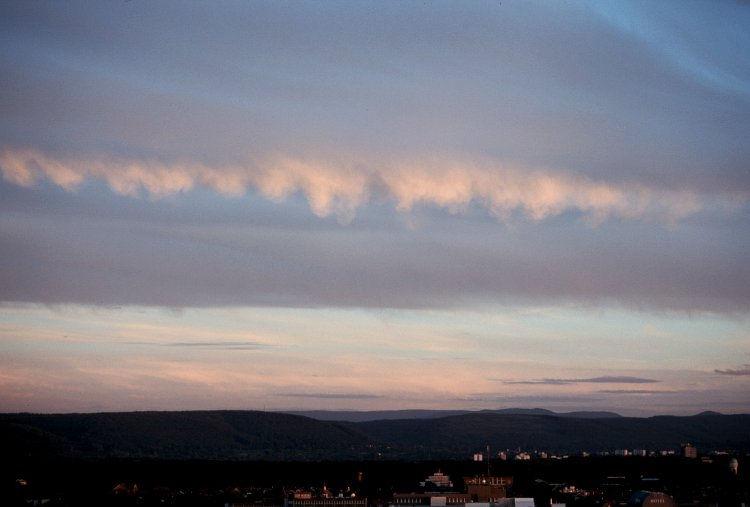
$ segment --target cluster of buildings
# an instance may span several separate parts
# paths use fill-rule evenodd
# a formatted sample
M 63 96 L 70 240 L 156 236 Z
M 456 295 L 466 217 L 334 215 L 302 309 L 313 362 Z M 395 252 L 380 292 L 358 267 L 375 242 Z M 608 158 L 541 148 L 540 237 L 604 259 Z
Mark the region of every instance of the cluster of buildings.
M 675 456 L 679 455 L 685 458 L 696 459 L 699 457 L 698 450 L 694 445 L 687 443 L 681 446 L 680 450 L 670 449 L 653 450 L 644 448 L 607 450 L 596 452 L 596 456 L 611 456 L 626 457 L 630 456 L 643 457 L 662 457 Z M 567 459 L 572 456 L 579 457 L 588 457 L 592 455 L 587 451 L 582 451 L 572 455 L 568 454 L 560 454 L 543 450 L 527 451 L 519 449 L 514 451 L 508 450 L 498 451 L 496 457 L 503 461 L 515 460 L 516 461 L 529 461 L 533 459 Z M 486 461 L 487 458 L 484 453 L 477 453 L 472 454 L 472 461 Z M 714 452 L 711 454 L 727 454 L 727 452 Z M 703 458 L 709 458 L 707 455 Z
M 678 488 L 674 483 L 652 475 L 638 474 L 607 475 L 597 479 L 595 471 L 584 477 L 580 483 L 550 482 L 540 479 L 540 475 L 522 476 L 481 474 L 461 477 L 455 481 L 440 469 L 428 475 L 421 482 L 414 481 L 414 490 L 369 489 L 362 472 L 356 472 L 355 479 L 336 489 L 329 489 L 324 483 L 322 487 L 290 489 L 280 485 L 273 488 L 232 489 L 213 493 L 199 490 L 193 491 L 186 497 L 224 497 L 223 506 L 229 507 L 541 507 L 677 507 L 677 501 L 668 492 L 677 494 L 682 506 L 745 507 L 750 506 L 750 484 L 741 475 L 738 459 L 725 455 L 722 476 L 700 488 L 691 487 L 691 492 L 686 494 L 684 481 Z M 135 483 L 117 483 L 111 494 L 121 498 L 144 498 L 144 492 Z M 178 491 L 173 491 L 168 495 L 155 490 L 150 492 L 151 497 L 176 500 L 185 495 Z M 686 445 L 682 455 L 691 456 L 691 447 Z M 515 469 L 528 471 L 529 467 L 523 466 Z M 693 466 L 682 461 L 685 466 Z
M 438 470 L 419 483 L 418 491 L 413 492 L 395 493 L 389 498 L 384 500 L 379 504 L 385 507 L 489 507 L 494 504 L 500 507 L 534 507 L 533 499 L 508 498 L 508 489 L 513 485 L 513 478 L 508 476 L 476 476 L 463 478 L 464 491 L 455 491 L 453 482 L 448 475 Z M 367 499 L 357 496 L 354 492 L 329 495 L 325 487 L 321 493 L 315 494 L 309 490 L 296 490 L 289 493 L 284 501 L 284 507 L 367 507 Z M 227 507 L 238 507 L 236 504 Z
M 463 477 L 464 491 L 453 491 L 453 483 L 448 476 L 439 470 L 420 483 L 421 492 L 395 493 L 388 503 L 389 507 L 405 507 L 428 506 L 438 507 L 449 506 L 470 506 L 481 507 L 500 502 L 507 498 L 508 489 L 513 483 L 513 478 L 508 476 L 499 477 L 493 476 L 483 476 Z
M 617 449 L 612 454 L 616 456 L 633 456 L 644 457 L 648 456 L 652 457 L 659 456 L 674 456 L 678 453 L 673 449 L 659 450 L 659 451 L 644 449 L 635 449 L 631 450 L 627 449 Z M 689 443 L 682 444 L 680 454 L 684 458 L 694 459 L 698 458 L 698 451 L 696 447 Z M 609 455 L 609 452 L 604 452 L 600 455 Z
M 554 484 L 538 481 L 534 496 L 513 496 L 514 477 L 505 476 L 480 475 L 463 477 L 463 491 L 457 491 L 453 482 L 448 475 L 438 470 L 419 483 L 418 491 L 395 493 L 388 498 L 373 499 L 373 506 L 382 507 L 533 507 L 542 505 L 546 507 L 566 507 L 565 499 L 570 499 L 575 506 L 577 499 L 590 497 L 594 505 L 605 507 L 625 506 L 630 507 L 676 507 L 676 501 L 664 492 L 642 490 L 628 491 L 624 501 L 622 496 L 608 496 L 602 492 L 608 488 L 621 488 L 624 477 L 609 477 L 607 483 L 603 485 L 604 489 L 591 490 L 581 489 L 569 484 Z M 349 492 L 329 494 L 324 486 L 322 493 L 316 494 L 308 490 L 297 490 L 289 492 L 284 502 L 284 507 L 368 507 L 368 499 Z M 226 504 L 226 507 L 244 507 L 239 504 Z

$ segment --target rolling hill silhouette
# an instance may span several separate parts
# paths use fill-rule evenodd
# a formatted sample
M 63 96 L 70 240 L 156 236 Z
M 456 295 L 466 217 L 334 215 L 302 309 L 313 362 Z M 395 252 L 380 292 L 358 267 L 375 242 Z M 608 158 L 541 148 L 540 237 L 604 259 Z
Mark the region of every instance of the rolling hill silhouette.
M 677 449 L 681 443 L 692 442 L 702 451 L 729 448 L 750 450 L 750 415 L 725 415 L 710 413 L 687 417 L 663 416 L 643 418 L 621 417 L 586 417 L 541 413 L 511 413 L 484 411 L 429 418 L 389 419 L 359 422 L 341 421 L 324 421 L 293 414 L 251 411 L 190 411 L 186 412 L 142 412 L 75 414 L 0 414 L 0 442 L 7 455 L 18 457 L 145 458 L 178 459 L 257 459 L 280 460 L 357 459 L 415 459 L 464 458 L 488 444 L 494 449 L 543 449 L 564 452 L 611 450 L 618 448 Z

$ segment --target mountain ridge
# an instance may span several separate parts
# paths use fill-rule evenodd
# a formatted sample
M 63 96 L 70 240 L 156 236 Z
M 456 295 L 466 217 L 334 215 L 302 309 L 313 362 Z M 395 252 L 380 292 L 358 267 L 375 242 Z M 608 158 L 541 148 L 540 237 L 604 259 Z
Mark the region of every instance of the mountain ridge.
M 500 409 L 464 410 L 436 409 L 412 409 L 367 411 L 345 410 L 301 410 L 279 411 L 283 413 L 303 416 L 324 421 L 338 421 L 359 422 L 400 419 L 429 419 L 433 418 L 474 413 L 496 413 L 518 415 L 550 415 L 560 417 L 598 418 L 623 417 L 618 413 L 607 411 L 586 411 L 556 412 L 541 408 L 504 408 Z
M 750 449 L 750 414 L 676 416 L 580 418 L 543 414 L 515 414 L 490 412 L 476 412 L 431 418 L 397 419 L 358 422 L 322 421 L 299 415 L 256 411 L 158 411 L 78 414 L 0 414 L 0 443 L 9 456 L 31 458 L 55 456 L 81 458 L 152 458 L 175 459 L 286 460 L 440 459 L 465 458 L 489 445 L 494 449 L 544 449 L 563 453 L 637 448 L 678 450 L 681 443 L 692 442 L 702 451 L 725 449 Z

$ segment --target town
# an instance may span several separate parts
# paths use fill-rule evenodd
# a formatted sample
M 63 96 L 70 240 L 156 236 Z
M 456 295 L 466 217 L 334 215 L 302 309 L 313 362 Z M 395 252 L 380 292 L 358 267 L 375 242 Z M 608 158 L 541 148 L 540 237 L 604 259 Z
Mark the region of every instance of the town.
M 72 463 L 64 473 L 59 468 L 34 477 L 16 477 L 11 496 L 17 505 L 194 505 L 237 507 L 426 507 L 643 506 L 750 506 L 750 481 L 742 464 L 750 457 L 738 451 L 716 451 L 701 453 L 694 445 L 686 444 L 679 449 L 646 450 L 640 449 L 558 455 L 549 451 L 509 450 L 475 452 L 464 460 L 449 460 L 441 462 L 325 462 L 313 463 L 269 462 L 265 463 L 197 462 L 167 463 L 146 461 L 102 463 Z M 89 480 L 83 482 L 70 476 L 85 473 Z

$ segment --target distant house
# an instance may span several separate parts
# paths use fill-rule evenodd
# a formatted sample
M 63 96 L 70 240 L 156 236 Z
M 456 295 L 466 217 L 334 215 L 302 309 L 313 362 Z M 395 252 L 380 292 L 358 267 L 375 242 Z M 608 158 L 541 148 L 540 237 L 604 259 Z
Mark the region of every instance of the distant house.
M 693 459 L 697 458 L 698 456 L 697 448 L 691 444 L 687 443 L 689 444 L 683 444 L 682 449 L 683 453 L 683 457 Z
M 438 471 L 428 477 L 419 484 L 427 490 L 434 489 L 441 490 L 445 489 L 449 489 L 453 487 L 453 484 L 449 476 L 438 470 Z

